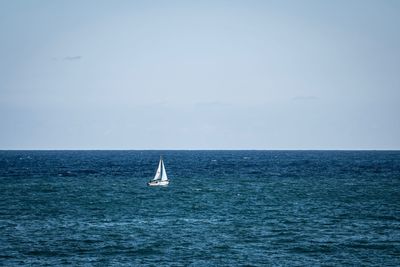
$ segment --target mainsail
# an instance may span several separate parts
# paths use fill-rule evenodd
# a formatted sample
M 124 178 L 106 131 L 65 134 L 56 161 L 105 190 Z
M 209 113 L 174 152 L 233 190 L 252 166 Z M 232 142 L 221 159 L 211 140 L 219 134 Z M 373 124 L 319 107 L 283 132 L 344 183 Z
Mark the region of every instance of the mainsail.
M 162 181 L 167 181 L 168 179 L 164 164 L 162 158 L 161 158 L 159 163 L 154 179 L 153 177 L 153 181 L 161 180 Z
M 161 181 L 167 181 L 168 179 L 164 164 L 162 158 L 161 160 L 162 170 L 161 177 Z

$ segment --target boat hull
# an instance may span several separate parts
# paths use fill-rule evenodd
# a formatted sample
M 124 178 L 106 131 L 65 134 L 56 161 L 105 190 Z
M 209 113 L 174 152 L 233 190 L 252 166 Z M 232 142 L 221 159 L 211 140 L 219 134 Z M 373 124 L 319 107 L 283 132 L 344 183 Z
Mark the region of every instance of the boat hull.
M 148 182 L 148 184 L 146 185 L 151 186 L 168 186 L 169 184 L 169 180 L 165 180 L 167 181 L 152 181 Z

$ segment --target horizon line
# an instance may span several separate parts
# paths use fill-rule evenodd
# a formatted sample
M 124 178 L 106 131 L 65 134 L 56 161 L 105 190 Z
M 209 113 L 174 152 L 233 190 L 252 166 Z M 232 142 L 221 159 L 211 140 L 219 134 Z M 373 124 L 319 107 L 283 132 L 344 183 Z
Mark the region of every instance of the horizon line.
M 48 148 L 43 149 L 39 148 L 40 149 L 0 149 L 0 151 L 400 151 L 400 149 L 353 149 L 349 148 L 337 149 L 250 149 L 252 148 L 246 149 L 215 149 L 211 148 L 207 149 L 118 149 L 120 148 L 112 149 L 89 149 L 85 148 L 77 149 L 65 149 L 61 148 L 51 149 L 46 149 Z

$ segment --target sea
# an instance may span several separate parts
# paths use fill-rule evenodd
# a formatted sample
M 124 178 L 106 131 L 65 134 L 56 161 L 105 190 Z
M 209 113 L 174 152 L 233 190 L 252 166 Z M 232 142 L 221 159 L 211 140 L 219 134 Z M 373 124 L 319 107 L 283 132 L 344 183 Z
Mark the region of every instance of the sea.
M 0 266 L 400 266 L 400 151 L 0 151 Z M 170 182 L 169 187 L 149 187 L 145 184 L 154 176 L 161 155 L 163 157 Z

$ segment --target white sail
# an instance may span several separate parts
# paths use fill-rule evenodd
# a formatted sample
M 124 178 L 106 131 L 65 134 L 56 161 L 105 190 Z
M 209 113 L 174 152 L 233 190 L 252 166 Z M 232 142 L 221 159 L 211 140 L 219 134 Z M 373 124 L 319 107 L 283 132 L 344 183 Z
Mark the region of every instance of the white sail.
M 149 182 L 148 183 L 149 186 L 168 186 L 169 182 L 162 157 L 160 159 L 156 173 L 153 179 Z
M 162 177 L 162 161 L 161 158 L 155 175 L 156 176 L 152 179 L 155 181 L 156 180 L 160 180 Z
M 161 181 L 167 181 L 168 179 L 164 164 L 162 160 L 161 161 L 162 168 L 161 177 Z

